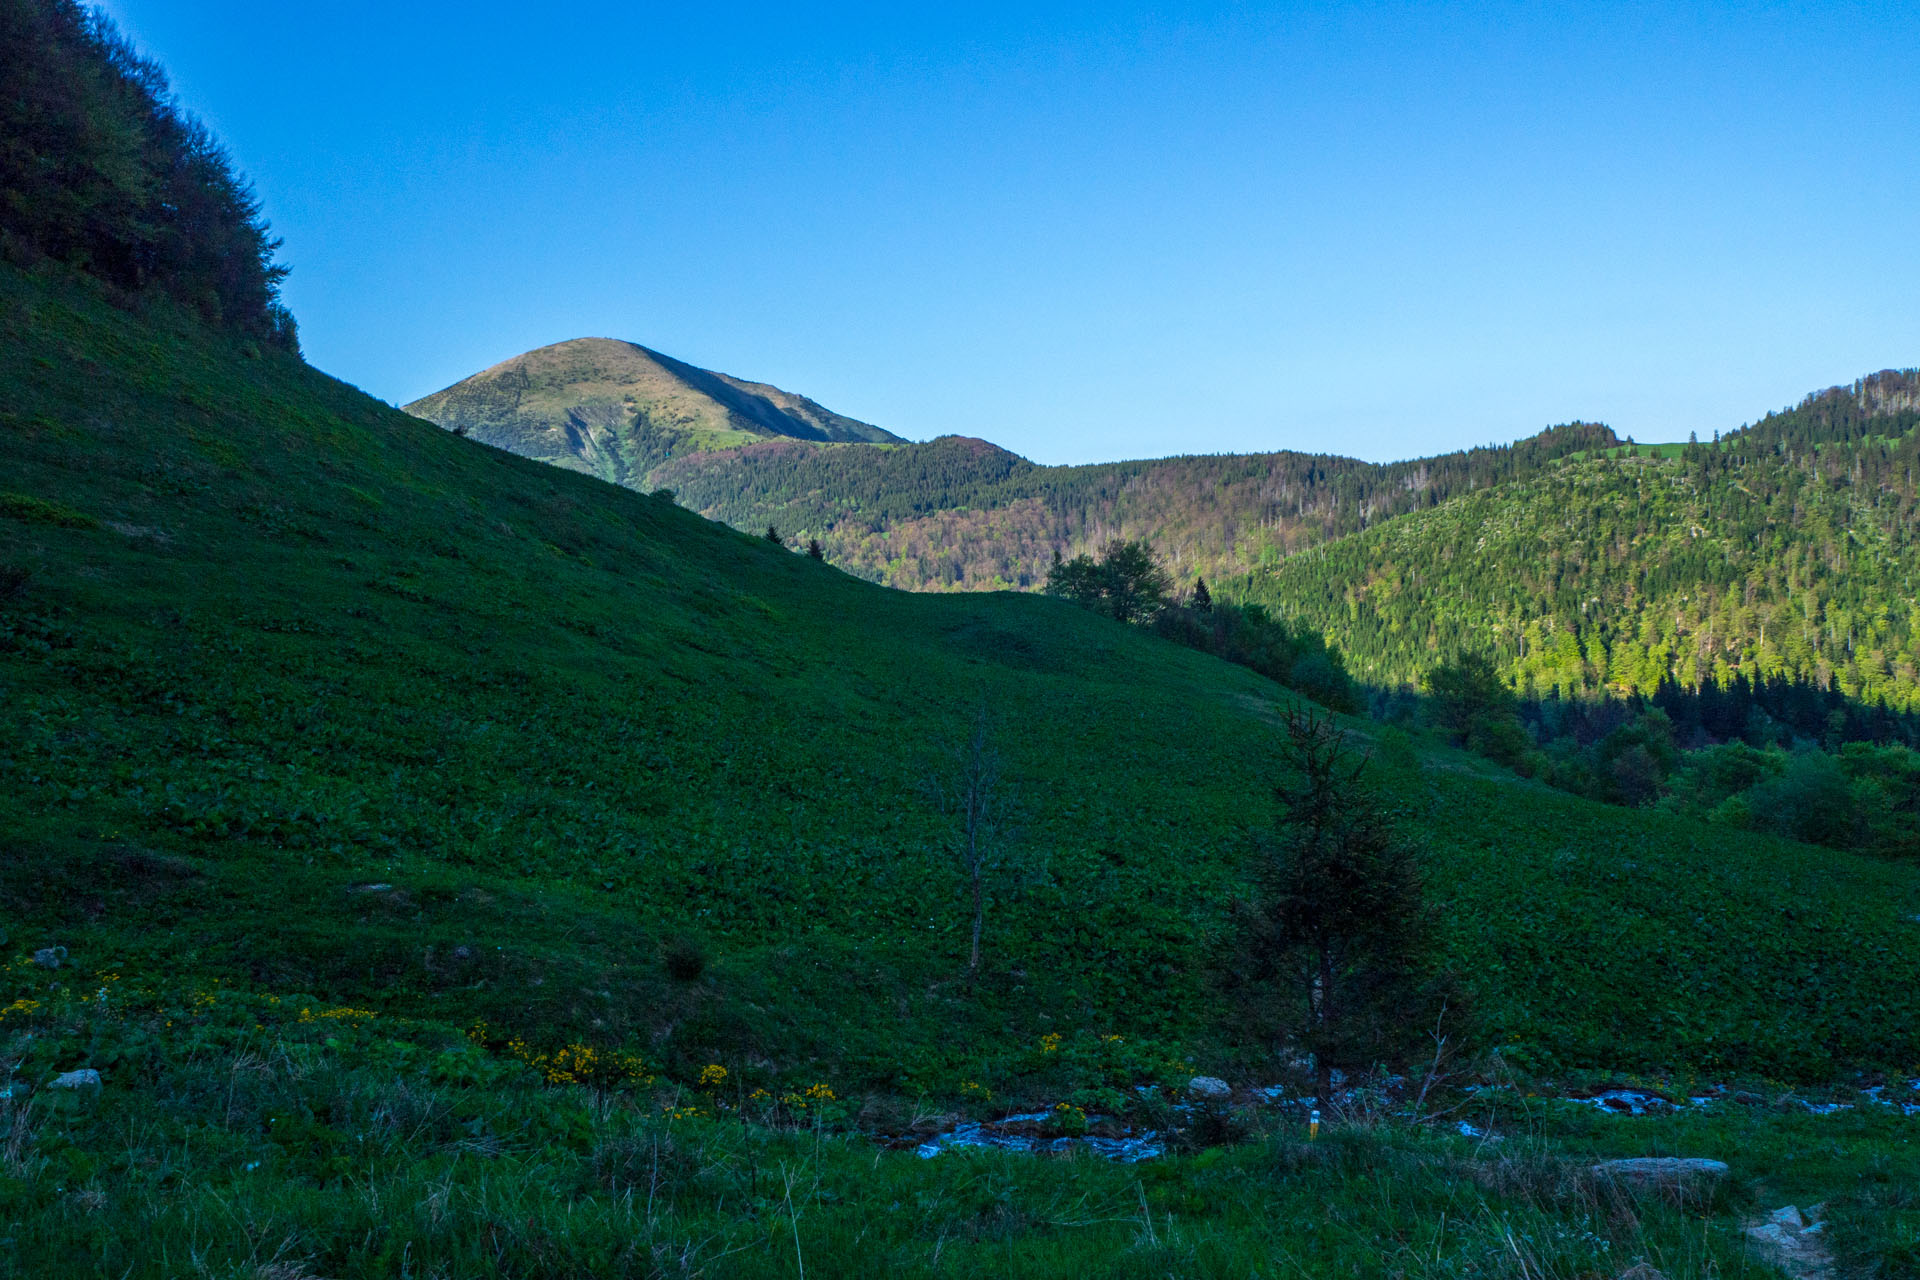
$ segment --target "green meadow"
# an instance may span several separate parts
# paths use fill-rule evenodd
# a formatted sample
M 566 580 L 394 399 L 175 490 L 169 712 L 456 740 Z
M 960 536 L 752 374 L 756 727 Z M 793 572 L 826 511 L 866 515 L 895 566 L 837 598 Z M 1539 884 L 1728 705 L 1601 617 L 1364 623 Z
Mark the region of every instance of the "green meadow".
M 1496 1102 L 1497 1145 L 1360 1106 L 1308 1143 L 1294 1112 L 1262 1107 L 1181 1123 L 1154 1107 L 1195 1072 L 1266 1085 L 1288 1071 L 1219 998 L 1213 973 L 1259 837 L 1272 826 L 1283 690 L 1256 675 L 1041 596 L 899 594 L 649 497 L 454 437 L 309 368 L 154 305 L 128 311 L 68 276 L 0 269 L 0 725 L 0 909 L 2 918 L 0 1261 L 20 1275 L 1048 1275 L 1614 1275 L 1641 1258 L 1670 1276 L 1768 1274 L 1738 1237 L 1740 1216 L 1787 1196 L 1829 1201 L 1834 1248 L 1911 1260 L 1910 1121 L 1880 1107 L 1814 1117 L 1789 1104 L 1623 1119 L 1528 1095 L 1576 1079 L 1743 1080 L 1769 1100 L 1920 1068 L 1920 877 L 1912 868 L 1564 795 L 1417 736 L 1346 721 L 1425 868 Z M 887 1142 L 955 1117 L 1061 1105 L 1185 1131 L 1166 1156 L 1134 1165 L 986 1150 L 922 1159 Z M 988 899 L 983 964 L 970 976 L 958 823 L 940 797 L 982 710 L 1001 759 L 1011 838 Z M 1634 1197 L 1584 1172 L 1595 1156 L 1649 1152 L 1726 1157 L 1735 1173 L 1707 1197 Z M 98 1069 L 100 1088 L 45 1089 L 54 1073 Z

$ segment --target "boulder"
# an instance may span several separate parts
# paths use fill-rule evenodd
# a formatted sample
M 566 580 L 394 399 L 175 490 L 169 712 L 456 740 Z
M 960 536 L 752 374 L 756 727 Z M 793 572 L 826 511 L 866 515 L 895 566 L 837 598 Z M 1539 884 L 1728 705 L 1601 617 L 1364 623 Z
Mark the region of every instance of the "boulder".
M 36 950 L 33 954 L 33 960 L 35 964 L 48 969 L 58 969 L 68 954 L 66 948 L 55 946 Z
M 102 1082 L 99 1072 L 95 1069 L 87 1068 L 61 1073 L 50 1083 L 50 1087 L 64 1089 L 76 1089 L 84 1087 L 99 1087 Z
M 1231 1096 L 1231 1087 L 1223 1080 L 1215 1077 L 1197 1076 L 1190 1080 L 1187 1091 L 1196 1097 L 1207 1100 L 1222 1100 Z
M 1723 1161 L 1701 1158 L 1659 1157 L 1642 1157 L 1603 1161 L 1592 1166 L 1592 1172 L 1598 1177 L 1650 1187 L 1677 1187 L 1725 1177 L 1730 1169 Z
M 1829 1280 L 1834 1273 L 1833 1260 L 1823 1242 L 1823 1223 L 1819 1221 L 1823 1206 L 1813 1205 L 1804 1214 L 1795 1206 L 1789 1205 L 1769 1211 L 1764 1218 L 1752 1218 L 1743 1223 L 1743 1232 L 1766 1259 L 1796 1280 Z

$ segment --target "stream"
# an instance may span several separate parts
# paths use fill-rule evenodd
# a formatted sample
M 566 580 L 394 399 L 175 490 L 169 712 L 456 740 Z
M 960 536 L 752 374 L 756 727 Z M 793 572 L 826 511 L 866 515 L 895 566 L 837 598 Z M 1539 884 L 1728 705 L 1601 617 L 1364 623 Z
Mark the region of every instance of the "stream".
M 985 1120 L 954 1118 L 940 1127 L 884 1137 L 889 1145 L 931 1159 L 953 1150 L 988 1148 L 1038 1155 L 1067 1154 L 1082 1150 L 1102 1158 L 1129 1164 L 1165 1155 L 1168 1135 L 1164 1131 L 1133 1126 L 1113 1116 L 1087 1114 L 1087 1133 L 1068 1135 L 1048 1132 L 1054 1111 L 1036 1110 Z M 1896 1107 L 1903 1116 L 1920 1116 L 1920 1080 L 1877 1085 L 1858 1090 L 1856 1102 L 1817 1102 L 1794 1095 L 1767 1097 L 1718 1084 L 1676 1097 L 1645 1088 L 1617 1085 L 1570 1091 L 1558 1096 L 1620 1116 L 1670 1115 L 1691 1109 L 1730 1105 L 1767 1106 L 1792 1104 L 1813 1115 L 1829 1115 L 1863 1106 Z M 1304 1120 L 1312 1105 L 1310 1099 L 1292 1095 L 1284 1085 L 1239 1090 L 1216 1105 L 1290 1108 Z M 1332 1114 L 1394 1096 L 1402 1082 L 1395 1078 L 1384 1088 L 1336 1089 Z M 1464 1137 L 1497 1141 L 1498 1135 L 1462 1119 L 1452 1125 Z M 1186 1100 L 1170 1107 L 1175 1116 L 1190 1115 L 1203 1104 Z M 1487 1091 L 1487 1086 L 1469 1086 L 1468 1093 Z

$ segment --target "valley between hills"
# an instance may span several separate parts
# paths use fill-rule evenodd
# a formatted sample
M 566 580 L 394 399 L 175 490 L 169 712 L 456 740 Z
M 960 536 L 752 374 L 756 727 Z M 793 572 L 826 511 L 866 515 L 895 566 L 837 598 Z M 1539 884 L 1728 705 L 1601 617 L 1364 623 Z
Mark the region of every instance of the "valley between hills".
M 399 411 L 306 363 L 257 202 L 105 21 L 61 0 L 19 0 L 10 13 L 0 296 L 0 1274 L 43 1277 L 1086 1276 L 1902 1277 L 1920 1260 L 1920 851 L 1914 848 L 1914 374 L 1882 373 L 1702 442 L 1650 448 L 1577 423 L 1510 445 L 1385 466 L 1294 453 L 1042 469 L 977 439 L 912 444 L 795 395 L 606 339 L 542 348 Z
M 1513 444 L 1383 465 L 1305 453 L 1181 457 L 1069 467 L 1040 467 L 984 440 L 953 436 L 915 445 L 781 391 L 697 370 L 628 344 L 595 339 L 561 343 L 505 362 L 405 408 L 489 444 L 648 492 L 668 488 L 684 506 L 752 533 L 772 526 L 800 543 L 817 538 L 830 560 L 862 578 L 910 590 L 1039 589 L 1056 554 L 1076 555 L 1120 538 L 1148 541 L 1184 586 L 1202 578 L 1226 598 L 1258 602 L 1325 635 L 1370 684 L 1417 684 L 1428 667 L 1461 649 L 1489 649 L 1515 685 L 1572 696 L 1655 694 L 1665 680 L 1692 690 L 1734 679 L 1806 681 L 1903 712 L 1920 707 L 1920 637 L 1913 614 L 1920 567 L 1912 538 L 1920 448 L 1920 372 L 1888 370 L 1816 394 L 1748 425 L 1707 424 L 1691 445 L 1631 445 L 1600 424 L 1564 424 Z

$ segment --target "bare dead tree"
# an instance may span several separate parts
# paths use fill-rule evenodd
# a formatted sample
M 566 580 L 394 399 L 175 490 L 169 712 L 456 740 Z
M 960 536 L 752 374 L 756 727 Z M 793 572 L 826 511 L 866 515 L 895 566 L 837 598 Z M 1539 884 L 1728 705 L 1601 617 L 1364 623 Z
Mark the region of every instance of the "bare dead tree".
M 962 828 L 960 862 L 968 880 L 972 905 L 972 917 L 969 974 L 978 973 L 985 913 L 987 872 L 997 859 L 1000 832 L 999 807 L 1000 769 L 998 755 L 990 743 L 990 722 L 984 706 L 977 713 L 962 759 L 956 799 Z
M 926 775 L 921 788 L 934 809 L 952 822 L 945 845 L 963 879 L 970 910 L 969 979 L 978 973 L 982 961 L 986 917 L 999 894 L 1015 887 L 1027 874 L 1044 874 L 1044 864 L 1018 862 L 1013 851 L 1017 843 L 1011 788 L 1007 785 L 994 742 L 992 720 L 984 704 L 972 716 L 966 737 L 949 748 L 944 765 Z

